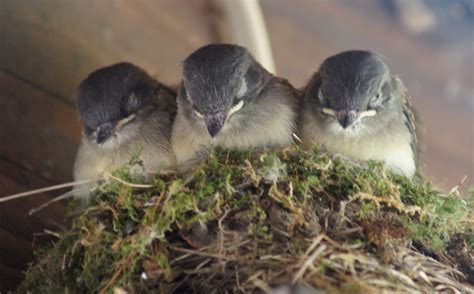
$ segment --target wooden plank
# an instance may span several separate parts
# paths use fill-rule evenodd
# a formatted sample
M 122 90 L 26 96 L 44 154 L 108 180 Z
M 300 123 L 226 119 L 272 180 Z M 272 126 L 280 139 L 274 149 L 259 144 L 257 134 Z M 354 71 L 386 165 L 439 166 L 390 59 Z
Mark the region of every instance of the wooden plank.
M 24 277 L 22 270 L 16 268 L 10 267 L 0 264 L 0 293 L 10 293 L 6 291 L 12 291 L 16 289 L 16 287 L 21 281 Z
M 1 2 L 0 17 L 0 57 L 0 68 L 5 68 L 38 86 L 53 92 L 59 96 L 71 99 L 79 82 L 90 72 L 99 67 L 123 60 L 134 62 L 160 77 L 165 82 L 175 83 L 179 80 L 181 69 L 180 62 L 192 51 L 198 47 L 211 41 L 207 26 L 205 6 L 206 0 L 186 1 L 161 1 L 147 0 L 125 1 L 97 1 L 93 0 L 73 1 L 47 0 L 39 2 L 34 0 L 5 0 Z
M 0 238 L 3 242 L 0 242 L 0 263 L 7 266 L 17 268 L 24 268 L 26 264 L 32 260 L 32 248 L 30 243 L 22 239 L 17 237 L 11 233 L 7 231 L 0 228 Z
M 51 199 L 51 195 L 41 194 L 0 204 L 0 292 L 2 293 L 8 290 L 13 290 L 23 278 L 23 272 L 26 268 L 27 264 L 33 260 L 32 251 L 52 239 L 49 235 L 34 236 L 38 233 L 42 233 L 45 228 L 54 231 L 60 230 L 57 224 L 60 226 L 64 225 L 64 216 L 65 208 L 64 204 L 55 203 L 31 216 L 28 215 L 28 211 L 32 208 L 37 207 L 46 201 Z M 0 159 L 0 197 L 6 194 L 28 190 L 34 187 L 47 186 L 48 182 L 39 178 L 34 174 L 12 163 Z
M 58 191 L 47 194 L 43 193 L 7 202 L 0 203 L 0 227 L 31 243 L 34 238 L 34 234 L 41 233 L 46 229 L 54 231 L 58 231 L 65 226 L 65 203 L 54 203 L 30 216 L 28 213 L 31 209 L 38 207 L 63 191 Z M 48 182 L 38 178 L 34 175 L 21 168 L 2 160 L 0 163 L 0 198 L 5 195 L 11 194 L 32 189 L 38 187 L 48 186 Z M 41 240 L 45 238 L 40 238 L 37 243 Z
M 46 186 L 56 183 L 70 180 L 72 166 L 79 137 L 79 125 L 76 113 L 71 106 L 67 105 L 36 89 L 0 71 L 0 125 L 2 129 L 0 135 L 0 197 Z M 28 215 L 29 210 L 39 206 L 61 191 L 54 193 L 37 195 L 0 204 L 0 228 L 29 244 L 33 242 L 33 234 L 43 232 L 44 228 L 57 231 L 64 223 L 65 204 L 56 203 L 32 216 Z M 0 259 L 15 252 L 19 255 L 31 254 L 32 247 L 18 247 L 14 244 L 4 243 L 4 246 L 11 246 L 0 251 Z M 38 238 L 35 243 L 41 244 L 49 238 Z
M 0 137 L 0 154 L 9 161 L 14 162 L 40 177 L 54 183 L 69 181 L 72 176 L 72 168 L 80 135 L 80 124 L 76 113 L 73 107 L 65 104 L 39 90 L 12 77 L 0 70 L 0 124 L 1 128 Z

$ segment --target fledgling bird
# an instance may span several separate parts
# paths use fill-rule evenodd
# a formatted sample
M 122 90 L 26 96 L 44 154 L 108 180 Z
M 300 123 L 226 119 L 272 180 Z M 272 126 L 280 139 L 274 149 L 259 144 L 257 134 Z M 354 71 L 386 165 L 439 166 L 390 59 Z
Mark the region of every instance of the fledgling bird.
M 161 168 L 165 168 L 173 165 L 175 161 L 170 142 L 172 122 L 176 111 L 176 94 L 166 86 L 155 80 L 140 68 L 130 63 L 123 62 L 96 70 L 92 73 L 80 84 L 76 100 L 77 107 L 83 126 L 83 134 L 74 166 L 74 177 L 75 181 L 99 179 L 106 172 L 110 172 L 129 162 L 133 156 L 138 155 L 141 162 L 138 173 L 146 178 L 158 172 Z M 81 189 L 75 196 L 88 198 L 89 189 Z
M 410 177 L 415 174 L 417 167 L 417 140 L 413 110 L 405 87 L 398 77 L 391 75 L 389 69 L 378 54 L 367 51 L 359 51 L 354 50 L 340 53 L 326 59 L 310 80 L 305 90 L 300 130 L 301 137 L 304 142 L 313 144 L 318 143 L 327 151 L 359 160 L 383 160 L 392 171 Z
M 236 45 L 224 44 L 210 44 L 199 49 L 190 55 L 183 63 L 183 76 L 177 99 L 178 111 L 173 127 L 172 136 L 172 144 L 178 164 L 197 158 L 198 154 L 210 146 L 220 146 L 231 149 L 240 149 L 274 147 L 284 147 L 293 143 L 293 134 L 296 130 L 296 121 L 297 109 L 299 104 L 296 90 L 285 80 L 275 77 L 262 67 L 245 48 Z

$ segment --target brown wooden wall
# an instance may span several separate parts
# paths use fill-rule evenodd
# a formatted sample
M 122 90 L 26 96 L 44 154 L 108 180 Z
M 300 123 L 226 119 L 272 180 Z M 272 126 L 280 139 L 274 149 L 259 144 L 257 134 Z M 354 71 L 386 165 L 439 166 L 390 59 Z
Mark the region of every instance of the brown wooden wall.
M 138 64 L 165 82 L 178 83 L 180 71 L 180 61 L 192 50 L 212 41 L 205 17 L 207 4 L 203 1 L 101 1 L 89 0 L 73 1 L 51 0 L 0 0 L 0 196 L 64 182 L 71 180 L 71 171 L 80 134 L 80 126 L 73 102 L 75 89 L 80 81 L 90 72 L 102 66 L 124 60 Z M 32 258 L 31 250 L 35 234 L 47 229 L 58 231 L 64 224 L 64 204 L 56 204 L 30 217 L 27 212 L 58 192 L 13 201 L 0 205 L 0 292 L 13 287 L 20 281 L 24 267 Z M 40 235 L 35 239 L 39 242 L 46 239 Z
M 71 171 L 80 133 L 80 127 L 73 103 L 75 89 L 80 81 L 93 69 L 126 59 L 137 64 L 167 83 L 175 84 L 179 82 L 180 62 L 192 51 L 200 46 L 217 40 L 212 11 L 208 0 L 133 0 L 88 0 L 74 1 L 52 0 L 0 0 L 0 197 L 6 195 L 71 180 Z M 325 57 L 343 50 L 356 48 L 371 49 L 383 53 L 394 72 L 399 74 L 406 83 L 425 124 L 426 149 L 424 163 L 427 174 L 443 187 L 453 186 L 465 174 L 472 175 L 468 182 L 473 183 L 473 111 L 461 101 L 447 100 L 444 87 L 449 77 L 458 76 L 462 85 L 472 86 L 473 52 L 466 54 L 457 47 L 434 46 L 430 42 L 405 33 L 377 7 L 375 0 L 355 3 L 351 1 L 265 0 L 262 4 L 271 38 L 279 74 L 287 78 L 297 86 L 303 85 Z M 64 226 L 64 204 L 55 204 L 32 216 L 28 216 L 28 210 L 38 206 L 57 192 L 0 204 L 0 292 L 13 287 L 20 281 L 25 264 L 31 260 L 34 235 L 48 229 L 57 231 Z M 44 235 L 37 235 L 36 243 L 47 240 Z M 451 50 L 458 50 L 456 55 L 451 54 Z

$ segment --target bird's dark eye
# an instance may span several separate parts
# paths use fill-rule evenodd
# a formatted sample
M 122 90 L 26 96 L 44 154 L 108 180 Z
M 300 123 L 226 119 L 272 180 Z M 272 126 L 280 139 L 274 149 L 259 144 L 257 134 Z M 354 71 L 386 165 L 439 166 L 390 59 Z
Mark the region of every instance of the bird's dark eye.
M 371 102 L 374 103 L 380 102 L 382 98 L 382 93 L 380 90 L 378 93 L 371 98 Z
M 247 83 L 245 79 L 243 79 L 236 94 L 236 98 L 241 99 L 244 97 L 248 90 L 248 88 Z
M 84 126 L 84 134 L 85 132 L 86 136 L 89 136 L 93 134 L 94 133 L 94 129 L 90 127 L 86 126 Z
M 322 93 L 321 88 L 318 90 L 318 98 L 321 103 L 322 105 L 324 101 L 324 97 Z
M 137 111 L 139 107 L 140 102 L 136 94 L 134 93 L 132 93 L 128 98 L 127 102 L 126 109 L 128 113 L 132 113 Z

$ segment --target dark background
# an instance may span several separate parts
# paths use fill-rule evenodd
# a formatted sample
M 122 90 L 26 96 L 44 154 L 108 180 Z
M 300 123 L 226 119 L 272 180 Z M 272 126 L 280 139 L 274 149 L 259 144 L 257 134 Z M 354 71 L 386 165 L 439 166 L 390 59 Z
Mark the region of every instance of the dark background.
M 80 134 L 80 126 L 73 102 L 75 88 L 88 73 L 100 67 L 126 59 L 143 67 L 164 82 L 177 85 L 180 75 L 180 63 L 190 52 L 207 43 L 225 40 L 218 32 L 215 19 L 223 17 L 213 0 L 173 1 L 138 0 L 76 1 L 48 0 L 0 0 L 0 197 L 24 191 L 71 180 L 71 171 Z M 263 0 L 261 4 L 265 16 L 279 75 L 287 78 L 297 87 L 302 87 L 326 57 L 347 49 L 368 49 L 382 53 L 394 73 L 400 75 L 407 86 L 424 125 L 422 169 L 442 189 L 447 190 L 456 185 L 465 174 L 469 176 L 463 190 L 474 182 L 474 99 L 474 16 L 473 0 L 445 1 L 427 1 L 399 0 L 316 1 L 306 0 Z M 31 248 L 49 239 L 43 229 L 58 231 L 63 226 L 64 204 L 54 204 L 33 216 L 28 216 L 28 210 L 38 206 L 56 193 L 40 195 L 0 204 L 0 291 L 14 287 L 21 279 L 25 264 L 32 259 Z

